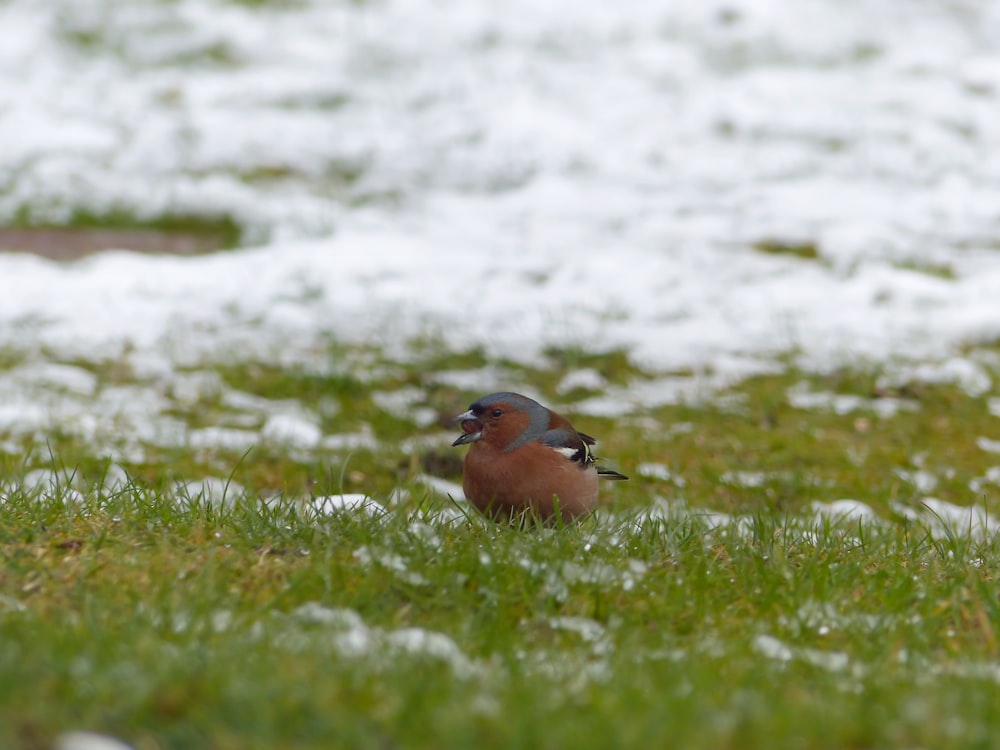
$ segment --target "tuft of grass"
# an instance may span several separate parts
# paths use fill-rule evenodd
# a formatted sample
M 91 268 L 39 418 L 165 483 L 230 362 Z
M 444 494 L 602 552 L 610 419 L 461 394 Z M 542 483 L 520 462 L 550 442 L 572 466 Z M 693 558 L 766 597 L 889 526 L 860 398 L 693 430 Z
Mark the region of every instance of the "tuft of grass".
M 894 264 L 896 268 L 912 271 L 936 278 L 948 281 L 953 281 L 957 279 L 956 271 L 950 264 L 912 261 Z
M 785 255 L 807 260 L 818 260 L 820 255 L 818 246 L 813 242 L 799 242 L 775 239 L 765 239 L 753 244 L 752 247 L 759 252 L 771 255 Z
M 626 349 L 615 349 L 603 352 L 590 351 L 577 347 L 568 347 L 558 348 L 550 347 L 543 352 L 551 362 L 551 370 L 555 374 L 584 369 L 594 369 L 612 383 L 626 383 L 632 380 L 645 377 L 642 368 L 635 363 Z
M 26 250 L 57 259 L 71 259 L 110 248 L 144 252 L 188 255 L 235 248 L 241 240 L 242 229 L 230 216 L 168 215 L 151 218 L 136 216 L 120 209 L 101 214 L 78 211 L 66 220 L 55 224 L 44 217 L 21 211 L 6 227 L 0 227 L 0 247 L 15 250 Z

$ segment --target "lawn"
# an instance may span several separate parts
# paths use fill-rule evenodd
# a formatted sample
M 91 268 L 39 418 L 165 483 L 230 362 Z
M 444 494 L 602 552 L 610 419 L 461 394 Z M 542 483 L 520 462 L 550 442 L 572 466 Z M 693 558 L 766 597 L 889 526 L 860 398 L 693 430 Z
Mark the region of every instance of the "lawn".
M 117 736 L 141 748 L 519 747 L 758 748 L 988 747 L 1000 730 L 996 509 L 999 420 L 989 384 L 998 374 L 992 349 L 969 352 L 981 385 L 862 367 L 815 376 L 788 366 L 720 388 L 690 373 L 647 372 L 622 352 L 553 351 L 532 367 L 421 343 L 404 359 L 332 342 L 310 365 L 210 364 L 159 382 L 121 362 L 64 362 L 47 368 L 51 430 L 0 434 L 0 746 L 45 749 L 59 733 L 82 728 Z M 470 512 L 446 482 L 460 483 L 462 450 L 448 447 L 457 432 L 446 421 L 480 394 L 476 382 L 530 391 L 570 413 L 578 427 L 600 438 L 599 453 L 632 480 L 606 485 L 606 506 L 577 525 L 523 532 L 494 526 Z M 0 382 L 10 384 L 40 364 L 16 352 L 6 352 Z M 132 402 L 131 409 L 81 416 L 81 405 L 115 397 Z M 93 385 L 83 396 L 70 388 L 84 373 Z M 597 417 L 617 400 L 622 413 Z M 659 404 L 647 394 L 675 392 Z

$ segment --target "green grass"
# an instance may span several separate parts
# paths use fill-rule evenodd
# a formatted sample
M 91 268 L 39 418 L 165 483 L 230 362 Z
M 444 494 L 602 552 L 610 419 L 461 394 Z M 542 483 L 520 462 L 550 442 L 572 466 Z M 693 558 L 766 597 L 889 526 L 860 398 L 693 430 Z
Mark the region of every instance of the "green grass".
M 806 260 L 818 260 L 820 256 L 819 248 L 813 242 L 801 242 L 778 240 L 763 240 L 754 244 L 753 248 L 762 253 L 772 255 L 786 255 Z
M 569 408 L 591 394 L 587 388 L 559 395 L 561 377 L 574 368 L 594 368 L 614 390 L 658 379 L 620 352 L 551 351 L 546 364 L 528 367 L 473 351 L 454 353 L 432 340 L 415 344 L 404 363 L 373 349 L 332 345 L 308 367 L 281 368 L 261 363 L 218 366 L 213 387 L 170 390 L 160 415 L 195 429 L 220 424 L 260 430 L 274 404 L 306 409 L 325 434 L 368 434 L 366 447 L 294 448 L 264 443 L 249 451 L 156 445 L 99 430 L 88 438 L 70 422 L 49 434 L 0 434 L 0 495 L 0 747 L 43 749 L 63 730 L 92 729 L 127 739 L 139 748 L 258 748 L 587 747 L 760 748 L 989 747 L 1000 729 L 1000 657 L 998 643 L 1000 544 L 993 534 L 941 529 L 920 503 L 928 493 L 949 503 L 997 508 L 995 486 L 968 487 L 1000 459 L 977 446 L 976 437 L 1000 438 L 1000 420 L 989 412 L 989 394 L 970 395 L 954 385 L 913 382 L 861 367 L 817 376 L 794 370 L 753 378 L 707 400 L 637 409 L 614 420 L 574 414 L 576 426 L 601 438 L 600 452 L 633 479 L 607 487 L 608 506 L 576 526 L 520 532 L 464 515 L 420 481 L 424 473 L 458 481 L 461 450 L 447 448 L 447 420 L 479 393 L 458 389 L 441 372 L 487 370 Z M 301 499 L 343 492 L 367 493 L 389 511 L 311 514 Z M 177 502 L 173 483 L 211 476 L 238 482 L 227 503 Z M 842 497 L 865 502 L 881 517 L 874 523 L 823 521 L 810 508 Z M 98 390 L 146 386 L 117 362 L 75 362 L 98 376 Z M 120 443 L 130 450 L 114 460 L 132 480 L 107 489 L 108 452 Z M 430 418 L 384 396 L 407 392 L 430 410 Z M 17 372 L 20 354 L 6 352 L 0 378 Z M 913 477 L 921 472 L 937 484 L 927 491 Z M 733 514 L 720 524 L 710 511 Z
M 191 215 L 176 214 L 153 217 L 138 216 L 124 208 L 116 208 L 101 214 L 84 211 L 75 211 L 71 216 L 56 222 L 44 216 L 35 216 L 28 208 L 17 212 L 3 228 L 19 230 L 77 230 L 83 235 L 91 231 L 103 231 L 120 234 L 123 243 L 135 242 L 129 235 L 133 232 L 141 234 L 147 243 L 152 243 L 152 238 L 159 236 L 163 245 L 169 247 L 169 242 L 173 237 L 182 239 L 201 253 L 234 248 L 240 243 L 242 230 L 233 218 L 227 216 Z

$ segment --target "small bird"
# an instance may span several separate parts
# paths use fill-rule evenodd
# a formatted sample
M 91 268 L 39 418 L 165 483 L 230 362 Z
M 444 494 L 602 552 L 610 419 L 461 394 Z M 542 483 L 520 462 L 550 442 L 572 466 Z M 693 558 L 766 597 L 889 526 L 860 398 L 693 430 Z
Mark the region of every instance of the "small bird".
M 512 392 L 498 392 L 481 397 L 455 420 L 461 423 L 463 434 L 453 442 L 453 446 L 471 445 L 464 462 L 463 489 L 466 496 L 477 509 L 492 520 L 519 525 L 533 517 L 552 523 L 557 514 L 566 522 L 592 511 L 598 504 L 598 477 L 625 481 L 625 475 L 596 465 L 597 458 L 589 451 L 596 439 L 577 431 L 567 419 L 529 398 Z

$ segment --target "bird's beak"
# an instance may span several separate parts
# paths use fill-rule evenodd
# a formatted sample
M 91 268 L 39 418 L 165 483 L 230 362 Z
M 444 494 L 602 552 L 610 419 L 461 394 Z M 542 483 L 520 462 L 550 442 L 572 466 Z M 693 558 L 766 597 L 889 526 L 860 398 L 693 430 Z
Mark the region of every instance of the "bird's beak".
M 458 446 L 472 443 L 482 439 L 482 424 L 476 417 L 471 410 L 469 410 L 457 416 L 454 420 L 462 423 L 461 424 L 464 434 L 457 438 L 452 444 L 452 446 Z

